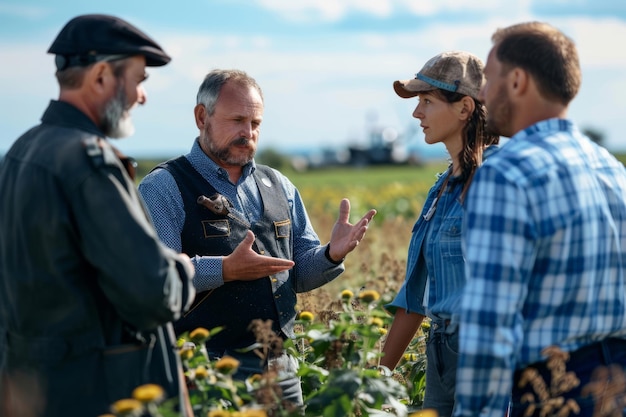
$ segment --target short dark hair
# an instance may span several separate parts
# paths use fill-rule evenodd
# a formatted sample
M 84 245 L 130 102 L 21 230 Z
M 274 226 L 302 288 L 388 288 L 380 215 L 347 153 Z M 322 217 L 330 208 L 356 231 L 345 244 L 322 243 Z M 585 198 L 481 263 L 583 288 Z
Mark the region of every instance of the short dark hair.
M 559 30 L 549 24 L 541 22 L 526 22 L 499 29 L 492 36 L 497 58 L 503 65 L 503 69 L 505 73 L 516 67 L 522 68 L 532 76 L 537 84 L 540 94 L 546 99 L 556 101 L 566 105 L 575 97 L 579 90 L 581 83 L 581 73 L 577 49 L 573 41 Z

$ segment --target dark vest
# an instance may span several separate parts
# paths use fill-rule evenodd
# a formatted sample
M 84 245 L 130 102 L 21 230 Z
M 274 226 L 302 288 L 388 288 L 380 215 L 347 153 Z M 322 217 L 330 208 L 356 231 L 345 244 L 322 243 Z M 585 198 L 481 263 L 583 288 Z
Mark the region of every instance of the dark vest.
M 228 215 L 216 213 L 198 202 L 198 196 L 212 197 L 217 191 L 192 166 L 185 157 L 181 156 L 157 166 L 170 172 L 177 183 L 183 202 L 186 217 L 181 236 L 182 251 L 189 256 L 225 256 L 230 254 L 244 238 L 248 230 L 252 230 L 256 237 L 253 249 L 258 253 L 292 260 L 293 242 L 289 203 L 281 184 L 273 171 L 267 166 L 257 165 L 253 175 L 261 196 L 263 207 L 263 214 L 257 222 L 251 225 L 237 215 Z M 278 274 L 251 281 L 232 281 L 214 289 L 198 293 L 189 313 L 173 324 L 177 334 L 203 327 L 210 330 L 222 326 L 222 331 L 211 337 L 207 345 L 210 350 L 216 352 L 248 346 L 256 342 L 254 335 L 247 328 L 253 319 L 272 320 L 274 330 L 283 337 L 293 337 L 296 297 L 295 284 L 289 270 Z

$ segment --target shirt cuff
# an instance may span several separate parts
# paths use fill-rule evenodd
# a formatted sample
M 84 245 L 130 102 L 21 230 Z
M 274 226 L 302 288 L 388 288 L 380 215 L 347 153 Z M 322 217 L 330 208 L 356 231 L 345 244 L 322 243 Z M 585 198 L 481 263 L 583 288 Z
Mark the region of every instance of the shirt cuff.
M 330 249 L 330 244 L 327 244 L 326 247 L 324 254 L 328 261 L 335 265 L 339 265 L 343 263 L 345 259 L 345 258 L 340 259 L 342 260 L 336 261 L 331 258 L 329 251 Z
M 192 262 L 196 268 L 196 272 L 193 281 L 195 287 L 197 292 L 207 291 L 218 287 L 224 284 L 222 273 L 222 268 L 223 264 L 221 256 L 196 256 L 192 258 Z

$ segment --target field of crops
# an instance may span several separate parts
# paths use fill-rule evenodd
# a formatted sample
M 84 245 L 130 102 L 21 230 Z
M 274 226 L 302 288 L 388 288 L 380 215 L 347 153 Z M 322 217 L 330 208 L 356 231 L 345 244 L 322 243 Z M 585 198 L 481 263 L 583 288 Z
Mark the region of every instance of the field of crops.
M 283 171 L 299 189 L 311 221 L 323 244 L 328 242 L 333 225 L 337 218 L 340 199 L 349 198 L 352 208 L 350 221 L 354 223 L 372 207 L 378 212 L 368 230 L 366 237 L 345 261 L 346 271 L 335 280 L 316 290 L 298 295 L 297 310 L 300 318 L 294 343 L 288 341 L 285 347 L 298 359 L 307 411 L 304 415 L 368 416 L 376 410 L 391 408 L 389 415 L 407 415 L 400 410 L 410 410 L 420 406 L 424 390 L 424 333 L 419 330 L 392 378 L 383 378 L 375 368 L 392 318 L 382 307 L 392 300 L 404 280 L 408 245 L 413 225 L 437 174 L 445 170 L 447 163 L 442 161 L 433 165 L 328 169 L 303 172 Z M 220 385 L 234 386 L 231 380 L 219 370 L 221 363 L 208 363 L 196 349 L 195 353 L 181 352 L 187 375 L 194 382 L 190 390 L 195 415 L 232 415 L 216 413 L 228 397 L 229 410 L 242 399 L 236 397 L 246 390 L 221 390 Z M 257 396 L 256 401 L 272 416 L 289 416 L 293 415 L 275 401 L 264 402 Z M 159 161 L 141 161 L 138 171 L 142 176 Z M 195 374 L 208 375 L 219 383 L 207 383 L 209 376 L 198 379 Z M 270 383 L 255 390 L 259 394 L 271 387 Z M 216 398 L 222 403 L 213 403 Z
M 428 322 L 418 331 L 400 363 L 390 378 L 383 377 L 375 368 L 391 319 L 382 307 L 394 298 L 404 279 L 408 246 L 413 225 L 420 212 L 428 191 L 439 173 L 445 170 L 447 163 L 443 161 L 424 166 L 371 167 L 358 169 L 340 168 L 302 172 L 283 171 L 299 189 L 311 220 L 322 242 L 326 243 L 338 214 L 339 203 L 342 198 L 348 198 L 352 204 L 351 222 L 355 222 L 372 207 L 378 211 L 362 243 L 346 258 L 346 272 L 323 287 L 298 296 L 296 338 L 285 342 L 285 348 L 298 359 L 306 408 L 305 414 L 293 413 L 267 394 L 273 387 L 272 377 L 263 376 L 250 392 L 245 386 L 236 388 L 229 374 L 221 368 L 232 369 L 232 364 L 207 362 L 196 346 L 194 351 L 181 351 L 187 378 L 191 381 L 190 392 L 195 416 L 215 416 L 254 415 L 291 417 L 292 415 L 365 417 L 370 415 L 415 416 L 423 400 L 425 359 L 424 351 Z M 262 330 L 256 336 L 261 341 L 268 337 L 267 323 L 253 323 Z M 263 414 L 247 414 L 239 412 L 250 405 L 252 411 L 263 410 Z M 138 172 L 144 171 L 155 163 L 144 161 Z M 178 341 L 195 341 L 191 334 Z M 251 392 L 255 398 L 244 400 Z
M 406 255 L 413 225 L 421 209 L 428 191 L 434 182 L 436 174 L 445 169 L 445 162 L 423 167 L 374 167 L 359 169 L 337 169 L 294 174 L 288 175 L 300 191 L 312 222 L 323 243 L 328 241 L 330 232 L 338 213 L 339 201 L 344 197 L 350 200 L 352 208 L 351 222 L 356 222 L 369 208 L 375 208 L 378 212 L 368 231 L 366 237 L 358 248 L 348 256 L 345 263 L 347 271 L 333 282 L 310 294 L 300 297 L 306 302 L 304 307 L 308 309 L 316 309 L 328 296 L 332 297 L 345 289 L 356 291 L 363 287 L 376 290 L 385 298 L 391 297 L 398 289 L 404 278 Z

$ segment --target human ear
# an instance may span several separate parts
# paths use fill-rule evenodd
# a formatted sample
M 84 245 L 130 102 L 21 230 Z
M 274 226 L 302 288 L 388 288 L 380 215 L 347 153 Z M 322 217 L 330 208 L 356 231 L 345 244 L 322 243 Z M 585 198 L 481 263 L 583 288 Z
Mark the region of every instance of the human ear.
M 87 69 L 83 81 L 83 85 L 87 87 L 89 90 L 98 95 L 106 95 L 111 87 L 116 85 L 115 80 L 115 76 L 112 71 L 110 65 L 104 62 L 97 62 Z
M 512 95 L 516 96 L 523 95 L 526 91 L 528 87 L 529 79 L 529 74 L 524 70 L 520 68 L 514 68 L 509 74 L 509 85 Z
M 460 119 L 465 121 L 469 120 L 474 112 L 476 106 L 475 102 L 472 98 L 468 96 L 464 96 L 459 102 L 460 106 L 460 111 L 459 115 Z
M 202 104 L 197 104 L 194 108 L 194 114 L 196 125 L 198 129 L 203 130 L 205 126 L 205 122 L 207 114 L 206 107 Z

